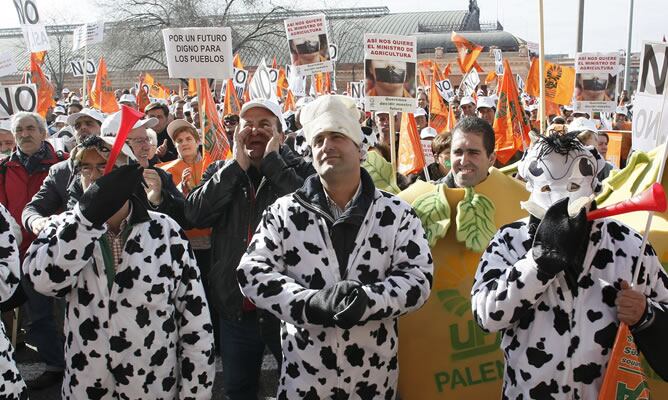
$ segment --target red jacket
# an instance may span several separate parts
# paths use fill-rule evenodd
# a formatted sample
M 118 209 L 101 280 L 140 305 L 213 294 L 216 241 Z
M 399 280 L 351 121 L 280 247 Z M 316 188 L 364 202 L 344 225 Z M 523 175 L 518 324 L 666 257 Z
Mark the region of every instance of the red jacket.
M 43 181 L 48 174 L 49 168 L 54 164 L 68 158 L 68 153 L 56 152 L 52 146 L 47 142 L 48 154 L 41 162 L 40 167 L 30 175 L 25 168 L 18 160 L 14 153 L 0 162 L 0 202 L 7 208 L 14 219 L 20 224 L 22 212 L 25 206 L 39 189 Z M 30 244 L 35 239 L 35 235 L 28 231 L 22 226 L 23 239 L 19 251 L 22 258 Z

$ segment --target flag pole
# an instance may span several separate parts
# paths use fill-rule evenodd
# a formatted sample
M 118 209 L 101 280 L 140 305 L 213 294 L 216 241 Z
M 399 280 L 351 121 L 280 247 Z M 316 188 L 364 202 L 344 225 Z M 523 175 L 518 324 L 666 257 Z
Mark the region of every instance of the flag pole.
M 89 102 L 87 98 L 87 69 L 88 53 L 88 49 L 87 42 L 84 47 L 84 55 L 83 76 L 83 89 L 82 91 L 83 93 L 82 100 L 85 108 Z
M 392 112 L 388 112 L 389 116 L 390 141 L 391 160 L 392 172 L 392 182 L 396 183 L 397 164 L 396 155 L 396 148 L 395 141 L 396 137 L 395 126 L 395 112 L 391 111 Z
M 544 34 L 544 23 L 543 0 L 538 0 L 539 8 L 539 71 L 540 93 L 539 111 L 540 131 L 541 135 L 544 134 L 545 124 L 545 113 L 546 109 L 545 96 L 544 67 L 545 63 Z
M 204 131 L 203 116 L 203 112 L 204 112 L 202 107 L 203 101 L 202 102 L 203 96 L 202 97 L 201 79 L 197 77 L 196 82 L 196 88 L 198 100 L 199 114 L 198 112 L 200 125 L 201 138 L 204 139 Z

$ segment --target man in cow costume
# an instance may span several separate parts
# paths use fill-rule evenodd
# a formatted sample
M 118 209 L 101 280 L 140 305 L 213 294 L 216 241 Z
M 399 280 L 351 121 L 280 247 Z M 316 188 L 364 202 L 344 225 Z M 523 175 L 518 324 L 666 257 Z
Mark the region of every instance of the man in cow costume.
M 628 324 L 639 348 L 659 375 L 668 377 L 665 354 L 661 350 L 661 336 L 668 332 L 668 279 L 653 249 L 648 245 L 643 257 L 637 263 L 642 237 L 627 226 L 608 218 L 587 222 L 586 212 L 595 207 L 593 196 L 601 188 L 596 176 L 605 163 L 593 148 L 585 147 L 576 139 L 577 131 L 565 134 L 553 133 L 539 139 L 529 150 L 520 163 L 518 172 L 527 182 L 530 198 L 521 206 L 531 213 L 529 217 L 504 226 L 497 233 L 481 258 L 472 289 L 472 308 L 476 321 L 485 331 L 503 331 L 502 347 L 506 364 L 503 393 L 503 399 L 596 399 L 600 389 L 620 321 Z M 638 281 L 633 283 L 633 273 L 637 264 L 641 265 Z
M 431 255 L 422 225 L 410 205 L 390 194 L 376 189 L 369 174 L 360 166 L 362 135 L 354 99 L 342 96 L 322 96 L 305 107 L 301 115 L 305 136 L 313 149 L 313 163 L 317 173 L 308 178 L 299 190 L 278 200 L 266 210 L 246 254 L 239 264 L 237 277 L 242 291 L 252 302 L 281 318 L 283 360 L 277 399 L 395 399 L 398 374 L 398 344 L 397 317 L 420 307 L 427 299 L 431 288 L 433 268 Z

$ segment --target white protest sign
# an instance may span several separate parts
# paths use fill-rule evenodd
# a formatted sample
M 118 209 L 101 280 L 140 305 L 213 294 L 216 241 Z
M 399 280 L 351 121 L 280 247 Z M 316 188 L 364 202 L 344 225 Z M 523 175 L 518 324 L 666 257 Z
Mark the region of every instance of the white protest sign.
M 439 93 L 443 99 L 447 101 L 455 95 L 455 93 L 451 83 L 449 79 L 444 79 L 446 80 L 439 81 L 435 83 Z
M 337 61 L 338 53 L 338 45 L 331 43 L 329 45 L 329 49 L 330 59 L 333 61 Z
M 416 38 L 412 36 L 403 36 L 379 34 L 364 34 L 365 60 L 365 77 L 367 84 L 365 90 L 366 109 L 370 111 L 413 112 L 417 106 L 416 69 L 417 59 Z
M 355 99 L 358 106 L 363 105 L 364 99 L 364 81 L 361 81 L 357 82 L 350 82 L 350 96 Z
M 425 161 L 425 165 L 429 165 L 434 163 L 435 162 L 435 158 L 433 154 L 432 147 L 432 140 L 420 140 Z
M 263 60 L 258 67 L 253 75 L 253 76 L 249 85 L 249 94 L 251 100 L 258 99 L 270 99 L 275 96 L 275 90 L 273 90 L 269 70 L 266 66 Z
M 503 70 L 504 72 L 503 65 L 503 58 L 501 49 L 493 49 L 493 51 L 495 62 L 495 71 L 497 75 L 498 76 L 504 75 L 503 74 Z
M 611 53 L 576 53 L 575 61 L 576 83 L 576 87 L 581 88 L 580 92 L 573 107 L 578 110 L 587 110 L 591 112 L 614 112 L 616 104 L 615 101 L 615 92 L 617 73 L 619 70 L 619 54 L 615 52 Z
M 329 72 L 333 71 L 333 63 L 330 56 L 325 15 L 322 14 L 291 18 L 284 21 L 292 63 L 298 75 L 303 76 L 311 75 L 322 72 Z
M 21 84 L 23 85 L 0 86 L 0 119 L 8 118 L 14 114 L 23 111 L 33 112 L 36 108 L 38 99 L 37 94 L 36 85 L 32 84 Z
M 76 51 L 85 46 L 95 44 L 103 41 L 104 33 L 104 24 L 103 20 L 98 22 L 84 24 L 76 28 L 73 32 L 73 37 L 72 50 Z
M 525 87 L 525 83 L 522 77 L 518 74 L 516 74 L 516 79 L 517 87 L 520 92 L 524 92 Z
M 268 68 L 268 71 L 270 79 L 272 86 L 272 90 L 276 91 L 278 78 L 279 74 L 279 70 L 278 69 Z
M 83 64 L 84 64 L 82 60 L 77 60 L 69 62 L 72 70 L 73 77 L 79 77 L 83 76 L 84 72 L 84 68 Z M 97 71 L 97 65 L 91 60 L 87 60 L 86 67 L 86 73 L 89 75 L 96 75 Z
M 11 52 L 10 51 L 6 51 L 0 54 L 0 76 L 14 75 L 18 72 L 16 64 Z
M 465 80 L 460 84 L 460 88 L 463 88 L 465 96 L 470 96 L 474 93 L 476 88 L 480 82 L 480 78 L 478 72 L 473 68 L 467 75 Z
M 234 72 L 233 81 L 237 95 L 240 101 L 243 99 L 243 95 L 248 78 L 249 74 L 247 70 L 234 68 Z M 224 94 L 224 91 L 220 92 Z M 227 81 L 223 81 L 224 83 Z
M 233 67 L 232 38 L 231 29 L 227 27 L 221 28 L 178 28 L 162 29 L 169 74 L 169 78 L 201 78 L 228 79 L 233 77 Z
M 301 97 L 306 96 L 306 76 L 299 76 L 296 72 L 291 65 L 286 65 L 286 76 L 288 80 L 289 90 L 291 90 L 294 96 Z
M 51 49 L 45 28 L 40 20 L 39 13 L 37 9 L 36 0 L 13 0 L 18 16 L 25 42 L 30 52 L 37 52 Z
M 668 136 L 668 112 L 666 112 L 668 100 L 668 44 L 662 43 L 644 42 L 640 62 L 640 70 L 638 86 L 633 105 L 634 112 L 632 126 L 632 149 L 646 152 L 655 148 L 657 144 L 665 143 Z

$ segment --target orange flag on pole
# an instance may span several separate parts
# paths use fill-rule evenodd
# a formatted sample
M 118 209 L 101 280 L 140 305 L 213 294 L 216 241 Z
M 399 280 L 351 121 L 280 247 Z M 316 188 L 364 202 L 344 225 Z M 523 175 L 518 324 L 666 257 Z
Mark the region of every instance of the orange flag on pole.
M 137 98 L 137 103 L 138 107 L 141 112 L 144 112 L 146 106 L 150 105 L 150 100 L 148 94 L 145 89 L 144 84 L 144 80 L 140 74 L 140 76 L 139 87 L 136 98 Z
M 292 111 L 296 111 L 296 105 L 293 93 L 290 89 L 288 89 L 285 101 L 283 105 L 283 112 Z
M 427 86 L 428 83 L 427 82 L 423 69 L 419 68 L 419 80 L 420 86 Z
M 419 172 L 425 167 L 425 160 L 415 119 L 413 113 L 402 113 L 400 133 L 397 171 L 402 174 L 406 175 Z
M 571 104 L 575 85 L 575 68 L 564 66 L 557 64 L 545 62 L 544 70 L 545 90 L 545 99 L 561 105 L 566 105 Z M 531 63 L 525 89 L 528 94 L 535 97 L 540 97 L 539 59 L 534 58 Z
M 451 74 L 451 66 L 449 62 L 444 68 L 443 73 L 443 79 L 448 79 L 448 78 Z
M 238 115 L 240 111 L 241 107 L 239 103 L 233 81 L 231 78 L 227 80 L 225 86 L 224 104 L 223 111 L 223 116 L 230 114 L 234 114 Z
M 493 127 L 495 132 L 495 150 L 497 158 L 501 164 L 505 164 L 517 151 L 529 146 L 530 140 L 528 133 L 530 129 L 530 125 L 519 98 L 515 80 L 511 70 L 508 60 L 504 60 L 504 74 L 502 79 Z
M 197 90 L 196 83 L 195 79 L 189 79 L 188 82 L 188 96 L 197 96 Z
M 227 140 L 226 134 L 218 114 L 207 79 L 200 79 L 200 92 L 198 96 L 200 107 L 200 113 L 202 120 L 201 126 L 203 143 L 202 173 L 213 162 L 219 160 L 228 159 L 231 155 L 231 148 Z M 230 86 L 230 81 L 227 85 Z
M 279 70 L 278 74 L 277 83 L 277 96 L 279 99 L 283 97 L 283 90 L 287 90 L 289 87 L 289 82 L 288 82 L 285 70 L 282 66 Z
M 599 400 L 618 399 L 631 399 L 646 400 L 650 399 L 650 391 L 648 385 L 647 378 L 642 368 L 638 350 L 628 326 L 622 322 L 619 327 L 610 358 L 598 398 Z
M 446 131 L 448 123 L 448 109 L 436 86 L 436 81 L 432 79 L 430 92 L 429 113 L 430 118 L 429 125 L 433 128 L 440 134 Z
M 456 117 L 454 113 L 454 109 L 450 104 L 448 107 L 448 118 L 446 128 L 446 132 L 453 132 L 455 126 L 457 122 Z
M 276 56 L 274 56 L 273 59 L 272 63 L 272 67 L 270 68 L 274 69 L 277 69 L 277 63 Z
M 54 90 L 53 86 L 46 77 L 43 72 L 37 57 L 33 57 L 32 52 L 30 61 L 31 71 L 31 82 L 36 85 L 38 101 L 36 111 L 37 112 L 44 117 L 47 115 L 49 108 L 55 106 L 55 102 L 53 98 L 54 94 Z
M 468 73 L 473 67 L 480 73 L 482 69 L 477 62 L 478 57 L 482 51 L 484 47 L 472 43 L 460 35 L 453 31 L 451 35 L 451 40 L 457 49 L 458 55 L 458 64 L 463 74 Z
M 46 50 L 43 51 L 31 53 L 31 61 L 35 60 L 34 61 L 41 66 L 44 63 L 46 55 Z
M 98 64 L 97 73 L 92 89 L 90 93 L 91 106 L 99 110 L 104 113 L 113 113 L 119 110 L 113 90 L 112 85 L 107 75 L 107 68 L 106 63 L 103 57 L 101 57 Z
M 240 58 L 239 52 L 234 55 L 233 62 L 234 69 L 235 68 L 240 69 L 244 69 L 244 66 Z

